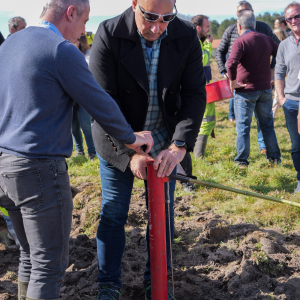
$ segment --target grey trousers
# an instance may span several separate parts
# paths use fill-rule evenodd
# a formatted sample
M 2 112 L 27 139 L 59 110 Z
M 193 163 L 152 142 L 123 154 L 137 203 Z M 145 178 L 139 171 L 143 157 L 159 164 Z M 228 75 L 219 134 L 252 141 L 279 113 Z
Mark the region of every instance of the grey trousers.
M 65 160 L 36 159 L 22 158 L 0 152 L 0 205 L 8 210 L 13 225 L 20 243 L 19 281 L 29 282 L 27 296 L 33 299 L 58 299 L 63 276 L 68 265 L 68 256 L 69 238 L 71 227 L 73 203 L 70 188 L 67 166 Z

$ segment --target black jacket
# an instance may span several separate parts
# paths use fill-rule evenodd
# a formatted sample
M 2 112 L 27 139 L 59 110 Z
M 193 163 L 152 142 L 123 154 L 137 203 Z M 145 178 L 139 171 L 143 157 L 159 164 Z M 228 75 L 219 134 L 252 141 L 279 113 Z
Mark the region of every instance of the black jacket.
M 220 73 L 227 73 L 226 62 L 226 58 L 227 52 L 229 56 L 230 55 L 231 49 L 234 42 L 239 36 L 236 24 L 231 24 L 225 31 L 223 35 L 220 43 L 216 51 L 216 57 Z M 273 32 L 269 25 L 263 22 L 257 21 L 256 22 L 256 31 L 264 34 L 271 37 L 278 45 L 280 42 L 276 35 Z M 274 68 L 276 63 L 275 57 L 272 58 L 271 68 Z
M 168 35 L 162 40 L 161 44 L 157 78 L 159 103 L 163 113 L 163 117 L 171 140 L 186 141 L 190 152 L 194 146 L 202 120 L 206 104 L 205 78 L 203 72 L 201 47 L 197 37 L 195 28 L 191 23 L 175 18 L 168 26 Z M 135 132 L 143 130 L 148 109 L 149 83 L 141 45 L 134 18 L 134 13 L 130 7 L 121 15 L 100 24 L 93 43 L 89 66 L 96 80 L 112 97 L 118 104 L 126 119 Z M 99 124 L 93 122 L 92 131 L 96 149 L 100 156 L 119 169 L 124 172 L 130 160 L 128 154 L 128 148 L 117 140 L 113 139 L 113 148 Z
M 0 47 L 1 45 L 5 40 L 1 32 L 0 33 Z

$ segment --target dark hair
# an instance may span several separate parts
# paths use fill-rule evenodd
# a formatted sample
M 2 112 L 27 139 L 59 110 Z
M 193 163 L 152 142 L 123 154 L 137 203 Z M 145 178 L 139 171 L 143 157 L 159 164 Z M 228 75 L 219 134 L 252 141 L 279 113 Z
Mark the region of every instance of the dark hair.
M 205 19 L 209 19 L 209 17 L 204 15 L 198 15 L 194 17 L 193 17 L 191 21 L 191 23 L 195 25 L 195 26 L 199 26 L 201 27 L 203 23 L 204 18 Z
M 291 3 L 285 8 L 284 13 L 285 17 L 286 15 L 286 11 L 290 8 L 296 6 L 299 8 L 300 8 L 300 3 L 299 2 L 295 2 L 295 1 Z
M 79 45 L 79 49 L 84 55 L 86 54 L 86 50 L 92 49 L 91 48 L 88 44 L 87 39 L 85 35 L 84 35 L 80 37 L 79 41 L 80 41 Z
M 278 16 L 275 20 L 275 21 L 278 20 L 280 25 L 281 24 L 283 23 L 286 27 L 287 25 L 287 23 L 284 16 Z

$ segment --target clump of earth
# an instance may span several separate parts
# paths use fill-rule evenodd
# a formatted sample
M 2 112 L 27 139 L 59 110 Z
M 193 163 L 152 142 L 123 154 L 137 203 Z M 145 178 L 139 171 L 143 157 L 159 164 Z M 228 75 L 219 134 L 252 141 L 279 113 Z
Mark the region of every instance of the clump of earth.
M 223 216 L 216 214 L 212 211 L 201 211 L 192 205 L 194 195 L 187 195 L 175 199 L 175 240 L 173 246 L 173 255 L 175 296 L 177 300 L 190 300 L 263 299 L 269 300 L 274 299 L 300 299 L 300 232 L 295 231 L 285 235 L 280 229 L 258 228 L 255 224 L 244 223 L 241 219 L 237 224 L 233 224 Z M 99 187 L 90 183 L 79 185 L 74 191 L 74 206 L 72 230 L 70 241 L 70 261 L 61 290 L 61 299 L 78 300 L 96 299 L 98 286 L 97 282 L 98 268 L 97 270 L 96 231 L 99 218 L 101 199 L 101 191 Z M 144 299 L 144 292 L 142 283 L 147 254 L 145 237 L 147 220 L 147 212 L 145 202 L 145 195 L 142 189 L 135 189 L 133 192 L 126 232 L 127 243 L 122 263 L 122 277 L 123 287 L 121 295 L 121 300 Z M 18 249 L 7 239 L 4 219 L 0 219 L 0 299 L 17 299 L 17 273 L 19 254 Z

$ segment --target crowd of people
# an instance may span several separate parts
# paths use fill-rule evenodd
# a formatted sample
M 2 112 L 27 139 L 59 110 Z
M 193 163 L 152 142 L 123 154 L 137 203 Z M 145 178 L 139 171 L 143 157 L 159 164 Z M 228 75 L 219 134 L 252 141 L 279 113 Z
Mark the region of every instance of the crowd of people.
M 72 134 L 77 155 L 84 155 L 81 128 L 85 136 L 90 160 L 99 157 L 102 194 L 103 198 L 97 237 L 99 300 L 119 299 L 122 287 L 121 276 L 121 264 L 126 242 L 124 226 L 127 220 L 134 178 L 143 179 L 147 190 L 146 164 L 152 162 L 159 178 L 179 172 L 191 177 L 192 172 L 190 152 L 194 151 L 195 157 L 204 158 L 209 135 L 213 136 L 216 123 L 215 103 L 206 105 L 205 85 L 211 80 L 210 62 L 213 38 L 210 34 L 209 16 L 197 15 L 189 22 L 177 18 L 176 0 L 132 0 L 132 6 L 119 16 L 102 22 L 95 35 L 85 35 L 85 25 L 89 18 L 89 0 L 48 0 L 43 8 L 39 25 L 26 28 L 26 21 L 19 16 L 8 21 L 10 34 L 6 41 L 0 33 L 0 206 L 8 221 L 9 233 L 20 246 L 20 261 L 18 279 L 18 300 L 59 299 L 62 280 L 68 264 L 68 249 L 73 207 L 66 158 L 72 155 Z M 295 192 L 300 191 L 300 119 L 299 113 L 300 89 L 300 66 L 297 62 L 300 37 L 300 3 L 294 1 L 285 8 L 284 17 L 276 18 L 274 32 L 266 23 L 256 21 L 250 2 L 242 1 L 237 4 L 237 22 L 226 29 L 216 53 L 219 70 L 229 81 L 234 96 L 230 101 L 229 121 L 236 122 L 237 138 L 237 156 L 235 160 L 239 168 L 247 168 L 250 151 L 250 125 L 254 114 L 257 120 L 259 150 L 273 164 L 281 164 L 281 156 L 274 128 L 274 119 L 279 106 L 283 107 L 292 144 L 292 157 L 297 174 L 298 185 Z M 174 201 L 175 181 L 171 180 L 166 190 L 170 205 L 166 204 L 166 236 L 167 268 L 170 269 L 171 245 L 174 235 Z M 149 256 L 149 230 L 147 229 L 148 258 L 144 275 L 145 300 L 151 299 L 151 268 Z M 170 285 L 167 299 L 175 299 Z M 275 79 L 276 92 L 272 101 L 272 85 Z M 92 40 L 92 49 L 87 40 Z

